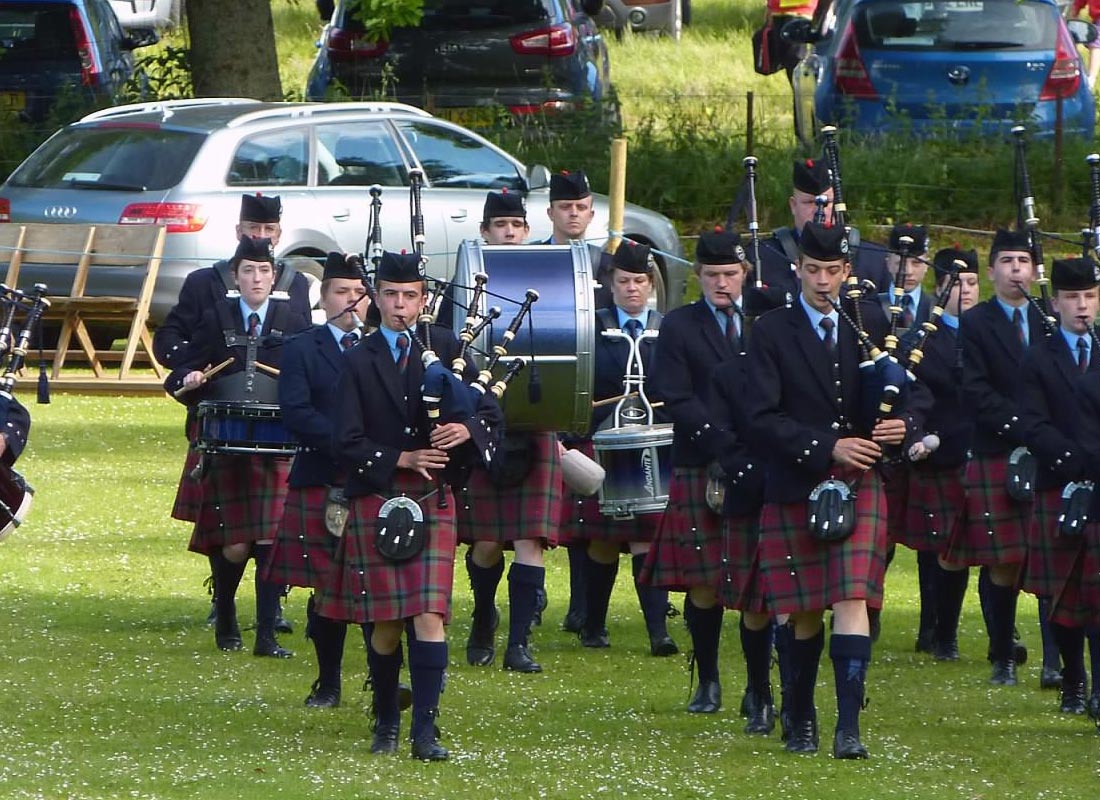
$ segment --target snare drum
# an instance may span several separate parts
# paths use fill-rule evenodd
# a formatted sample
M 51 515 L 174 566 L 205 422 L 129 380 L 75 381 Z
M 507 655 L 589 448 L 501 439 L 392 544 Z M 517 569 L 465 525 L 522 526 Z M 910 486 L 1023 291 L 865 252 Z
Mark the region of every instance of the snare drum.
M 671 470 L 671 451 L 673 439 L 673 427 L 671 423 L 649 425 L 634 425 L 597 431 L 592 438 L 596 459 L 607 473 L 599 494 L 599 509 L 606 516 L 623 519 L 633 518 L 637 514 L 658 513 L 664 510 L 668 501 Z
M 294 456 L 297 451 L 297 445 L 282 423 L 279 405 L 222 401 L 201 401 L 196 409 L 199 428 L 198 447 L 206 453 L 278 456 Z
M 492 351 L 515 316 L 529 288 L 539 292 L 539 299 L 532 305 L 530 321 L 524 323 L 508 347 L 509 355 L 501 359 L 500 368 L 518 356 L 529 364 L 510 385 L 502 403 L 508 430 L 586 433 L 590 425 L 593 375 L 594 313 L 593 283 L 587 244 L 582 242 L 560 245 L 489 246 L 477 240 L 465 240 L 458 249 L 453 296 L 458 306 L 452 316 L 456 336 L 462 329 L 474 285 L 473 276 L 481 271 L 490 277 L 480 310 L 482 316 L 491 306 L 501 307 L 502 315 L 492 327 L 492 339 L 484 332 L 473 344 L 475 360 L 481 367 L 486 360 L 479 353 Z M 531 353 L 540 376 L 541 396 L 533 402 L 529 392 Z
M 0 464 L 0 541 L 4 540 L 12 531 L 22 523 L 31 506 L 34 490 L 19 473 L 4 464 Z

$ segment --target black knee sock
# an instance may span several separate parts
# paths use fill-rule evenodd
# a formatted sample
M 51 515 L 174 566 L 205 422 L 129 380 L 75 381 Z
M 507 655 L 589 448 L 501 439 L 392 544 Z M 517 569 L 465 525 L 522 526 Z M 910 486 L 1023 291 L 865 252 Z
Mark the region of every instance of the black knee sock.
M 216 603 L 216 568 L 217 570 L 216 560 L 217 556 L 211 553 L 208 557 L 208 561 L 210 568 L 210 573 L 211 579 L 210 587 L 211 601 Z
M 990 582 L 987 592 L 989 611 L 988 624 L 990 631 L 993 661 L 1007 661 L 1012 658 L 1014 649 L 1014 635 L 1018 590 L 1013 587 L 1000 586 Z
M 993 643 L 995 636 L 992 618 L 993 613 L 992 608 L 992 602 L 990 598 L 990 588 L 993 584 L 990 578 L 990 571 L 988 566 L 982 566 L 979 571 L 978 586 L 978 592 L 983 618 L 991 648 L 993 647 Z
M 1060 666 L 1059 659 L 1059 646 L 1050 627 L 1049 619 L 1052 602 L 1050 596 L 1039 596 L 1038 601 L 1038 618 L 1041 637 L 1043 662 L 1043 668 L 1058 670 Z
M 702 609 L 694 605 L 689 597 L 685 597 L 684 614 L 688 629 L 692 638 L 694 655 L 700 681 L 719 681 L 718 654 L 724 609 L 719 603 L 709 609 Z
M 793 707 L 790 713 L 791 722 L 798 722 L 816 719 L 814 695 L 820 659 L 824 648 L 824 628 L 822 627 L 814 636 L 807 639 L 799 639 L 793 636 L 791 649 L 794 671 L 791 695 Z
M 954 571 L 945 569 L 937 564 L 936 568 L 939 572 L 936 602 L 936 641 L 947 642 L 957 641 L 958 626 L 967 587 L 969 574 L 968 569 Z
M 395 725 L 400 723 L 400 715 L 398 693 L 399 675 L 402 657 L 400 648 L 390 655 L 379 654 L 368 642 L 367 656 L 371 679 L 373 709 L 379 725 Z
M 618 560 L 608 564 L 600 563 L 587 556 L 585 567 L 587 574 L 584 580 L 585 598 L 584 602 L 585 614 L 585 624 L 583 630 L 590 635 L 597 635 L 606 629 L 607 618 L 610 599 L 619 568 Z
M 1100 694 L 1100 628 L 1094 627 L 1088 627 L 1085 631 L 1087 640 L 1090 660 L 1091 684 L 1093 694 Z
M 934 631 L 936 624 L 936 599 L 939 591 L 938 580 L 940 570 L 938 564 L 938 557 L 934 552 L 918 551 L 917 556 L 920 607 L 919 616 L 919 635 L 927 637 Z
M 772 622 L 773 630 L 773 636 L 780 682 L 781 697 L 785 708 L 789 711 L 787 705 L 790 701 L 790 694 L 793 688 L 794 672 L 792 645 L 794 639 L 793 628 L 788 624 L 778 624 L 773 618 Z
M 283 594 L 284 584 L 263 580 L 261 577 L 270 555 L 273 546 L 269 544 L 254 544 L 252 550 L 253 557 L 255 561 L 255 575 L 254 579 L 256 600 L 257 637 L 274 637 L 275 622 L 279 615 L 281 598 Z
M 1083 628 L 1066 626 L 1055 622 L 1050 622 L 1050 633 L 1054 640 L 1063 665 L 1062 673 L 1063 685 L 1074 686 L 1085 682 L 1086 676 L 1084 665 L 1084 654 L 1085 632 Z
M 833 634 L 830 638 L 830 656 L 833 664 L 838 713 L 837 729 L 850 732 L 859 735 L 859 714 L 862 708 L 865 690 L 866 675 L 871 655 L 871 641 L 869 636 Z
M 742 616 L 739 623 L 740 640 L 746 665 L 747 681 L 749 689 L 757 697 L 769 703 L 772 701 L 769 673 L 770 669 L 772 634 L 770 625 L 760 630 L 752 630 L 747 627 Z
M 668 591 L 663 589 L 659 589 L 641 584 L 639 579 L 647 554 L 634 554 L 632 558 L 632 573 L 634 585 L 647 630 L 651 638 L 668 636 L 667 623 Z
M 587 567 L 590 561 L 587 551 L 587 546 L 584 542 L 567 546 L 570 586 L 570 596 L 567 614 L 585 616 L 587 613 L 586 600 L 587 602 L 586 581 L 588 574 Z
M 414 741 L 434 737 L 433 724 L 438 711 L 439 699 L 442 691 L 443 675 L 447 665 L 448 651 L 446 642 L 430 642 L 419 640 L 409 640 L 409 667 L 413 696 L 413 716 L 411 736 Z
M 309 620 L 310 636 L 314 645 L 318 662 L 318 680 L 321 688 L 340 691 L 343 653 L 346 638 L 347 624 L 341 621 L 332 620 L 314 613 L 313 618 Z
M 215 601 L 218 617 L 224 618 L 226 626 L 236 619 L 235 597 L 245 569 L 245 562 L 238 563 L 230 561 L 220 551 L 210 556 L 214 566 L 215 586 Z
M 513 562 L 508 574 L 509 590 L 509 603 L 510 609 L 508 646 L 527 644 L 527 635 L 537 608 L 537 590 L 545 584 L 545 568 Z
M 493 612 L 497 590 L 504 570 L 504 560 L 503 555 L 494 565 L 487 567 L 478 566 L 473 559 L 473 547 L 467 549 L 465 559 L 474 601 L 474 616 L 479 617 L 483 615 L 491 616 Z

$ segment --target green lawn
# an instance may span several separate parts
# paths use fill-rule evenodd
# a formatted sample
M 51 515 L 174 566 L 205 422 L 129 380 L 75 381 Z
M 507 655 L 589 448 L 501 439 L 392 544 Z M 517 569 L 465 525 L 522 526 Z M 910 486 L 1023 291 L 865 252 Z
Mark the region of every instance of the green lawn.
M 873 758 L 861 764 L 786 755 L 776 735 L 767 740 L 743 736 L 736 708 L 743 681 L 734 614 L 727 619 L 722 649 L 727 708 L 712 718 L 684 713 L 688 687 L 684 658 L 651 659 L 624 563 L 612 610 L 610 651 L 588 651 L 557 629 L 567 599 L 563 552 L 550 554 L 548 619 L 533 640 L 545 674 L 522 676 L 466 667 L 461 648 L 468 630 L 470 594 L 460 570 L 456 590 L 450 673 L 440 721 L 453 761 L 432 765 L 368 756 L 367 696 L 359 691 L 365 670 L 357 635 L 349 635 L 343 706 L 333 711 L 308 711 L 302 704 L 315 670 L 310 644 L 301 637 L 305 592 L 292 593 L 288 610 L 299 631 L 283 640 L 299 653 L 287 663 L 217 652 L 206 625 L 205 560 L 186 552 L 187 526 L 168 517 L 183 452 L 182 408 L 166 399 L 96 399 L 55 394 L 53 405 L 35 406 L 32 445 L 19 467 L 38 490 L 30 519 L 0 547 L 5 614 L 0 622 L 0 798 L 479 798 L 1080 798 L 1096 791 L 1098 739 L 1089 722 L 1055 714 L 1056 694 L 1038 691 L 1034 660 L 1021 670 L 1023 686 L 998 690 L 986 685 L 985 642 L 973 586 L 964 616 L 961 663 L 938 664 L 912 653 L 916 616 L 913 557 L 901 552 L 890 573 L 884 631 L 872 667 L 863 729 Z M 830 736 L 835 711 L 827 662 L 818 688 L 824 741 Z M 1022 598 L 1020 626 L 1034 655 L 1038 646 L 1034 599 Z M 242 584 L 241 623 L 252 623 L 250 580 Z M 679 617 L 671 628 L 682 648 L 688 641 Z

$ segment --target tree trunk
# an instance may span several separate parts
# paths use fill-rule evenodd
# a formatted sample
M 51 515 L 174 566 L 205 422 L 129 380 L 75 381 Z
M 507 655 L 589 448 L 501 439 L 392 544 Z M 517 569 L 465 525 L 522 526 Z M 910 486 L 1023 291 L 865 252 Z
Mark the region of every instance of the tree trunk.
M 275 43 L 273 19 L 269 0 L 188 0 L 186 16 L 191 48 L 192 78 L 196 97 L 244 96 L 264 100 L 282 100 L 282 94 Z

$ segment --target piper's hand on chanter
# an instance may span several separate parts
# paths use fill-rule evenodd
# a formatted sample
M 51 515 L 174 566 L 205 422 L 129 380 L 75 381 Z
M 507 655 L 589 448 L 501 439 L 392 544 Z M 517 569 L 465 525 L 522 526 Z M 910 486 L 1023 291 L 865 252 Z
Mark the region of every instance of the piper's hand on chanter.
M 443 450 L 452 449 L 470 440 L 471 436 L 467 427 L 463 423 L 456 422 L 439 425 L 431 432 L 430 441 L 433 447 Z
M 183 387 L 189 390 L 193 390 L 201 385 L 205 380 L 204 372 L 200 370 L 195 370 L 185 374 L 183 381 Z
M 873 466 L 881 455 L 881 448 L 875 442 L 865 439 L 852 437 L 839 439 L 835 444 L 832 453 L 833 460 L 841 465 L 854 467 L 862 470 L 866 470 Z
M 434 469 L 442 469 L 447 465 L 449 458 L 445 451 L 438 449 L 431 448 L 413 451 L 403 451 L 396 462 L 398 467 L 415 471 L 428 480 L 433 480 L 433 476 L 428 471 Z
M 872 440 L 880 444 L 891 445 L 900 445 L 904 442 L 907 432 L 905 421 L 901 419 L 885 419 L 878 422 L 872 430 Z

